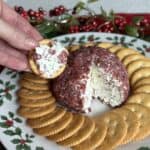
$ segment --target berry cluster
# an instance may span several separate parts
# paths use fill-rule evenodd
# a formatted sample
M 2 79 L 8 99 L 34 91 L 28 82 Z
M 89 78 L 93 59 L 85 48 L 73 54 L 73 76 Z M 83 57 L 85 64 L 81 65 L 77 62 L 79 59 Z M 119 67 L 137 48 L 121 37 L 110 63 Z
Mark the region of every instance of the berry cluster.
M 51 17 L 55 16 L 59 16 L 65 13 L 67 10 L 63 5 L 59 5 L 61 6 L 56 7 L 53 9 L 49 11 L 49 16 Z
M 41 7 L 39 8 L 37 9 L 39 10 L 35 11 L 31 9 L 30 8 L 27 12 L 23 7 L 19 6 L 20 7 L 16 6 L 15 7 L 15 11 L 21 15 L 23 17 L 28 20 L 32 22 L 42 22 L 44 18 L 45 14 L 45 12 Z

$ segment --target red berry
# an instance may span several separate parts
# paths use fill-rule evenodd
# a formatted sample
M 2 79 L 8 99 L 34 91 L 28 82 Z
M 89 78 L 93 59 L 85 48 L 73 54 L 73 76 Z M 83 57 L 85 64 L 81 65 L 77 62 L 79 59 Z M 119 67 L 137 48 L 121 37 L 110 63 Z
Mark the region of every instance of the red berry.
M 22 139 L 20 139 L 20 144 L 22 144 L 22 145 L 26 143 L 26 140 Z
M 79 27 L 77 25 L 73 25 L 75 26 L 71 26 L 69 29 L 70 34 L 71 33 L 75 33 L 79 32 Z
M 8 126 L 12 126 L 13 125 L 13 121 L 11 120 L 6 120 L 5 124 Z
M 39 12 L 35 12 L 34 16 L 36 17 L 40 17 L 40 13 Z
M 150 23 L 148 19 L 144 18 L 141 22 L 141 26 L 145 26 L 146 27 L 150 26 Z
M 31 9 L 29 9 L 28 12 L 27 12 L 30 17 L 35 15 L 35 12 Z
M 15 6 L 16 13 L 17 11 L 20 15 L 24 10 L 24 8 L 20 6 L 18 7 L 19 6 Z

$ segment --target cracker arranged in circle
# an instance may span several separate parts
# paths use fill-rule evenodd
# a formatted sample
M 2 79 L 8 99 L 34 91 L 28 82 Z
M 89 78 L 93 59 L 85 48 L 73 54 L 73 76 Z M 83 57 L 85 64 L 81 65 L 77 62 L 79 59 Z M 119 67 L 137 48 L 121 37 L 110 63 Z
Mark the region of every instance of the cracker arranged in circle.
M 63 118 L 59 118 L 61 119 L 47 126 L 41 128 L 37 128 L 33 130 L 40 135 L 44 136 L 48 136 L 56 134 L 61 131 L 65 129 L 70 123 L 72 121 L 73 117 L 72 113 L 68 112 L 63 116 L 61 117 Z
M 43 117 L 45 115 L 46 115 L 51 112 L 56 108 L 56 104 L 54 103 L 51 104 L 44 107 L 35 107 L 37 108 L 23 107 L 24 106 L 19 107 L 18 112 L 20 115 L 26 118 L 30 118 L 30 119 L 34 118 Z
M 122 61 L 122 63 L 126 66 L 130 63 L 136 60 L 142 59 L 145 58 L 142 54 L 130 54 L 132 55 L 127 55 Z
M 35 74 L 40 76 L 44 78 L 51 79 L 55 78 L 61 74 L 64 70 L 66 67 L 68 56 L 69 54 L 67 49 L 60 43 L 59 42 L 48 39 L 45 39 L 39 42 L 39 46 L 35 48 L 36 49 L 30 51 L 29 56 L 29 64 L 31 69 Z
M 72 136 L 78 132 L 83 125 L 84 121 L 85 121 L 85 117 L 82 115 L 78 114 L 74 114 L 73 117 L 73 118 L 69 125 L 62 131 L 58 133 L 47 137 L 48 139 L 53 140 L 57 142 L 63 141 L 64 140 Z
M 121 49 L 123 47 L 120 45 L 115 45 L 110 48 L 108 48 L 109 51 L 113 53 L 115 53 Z
M 88 138 L 89 138 L 93 131 L 94 131 L 95 127 L 95 122 L 91 119 L 89 117 L 85 117 L 85 120 L 82 126 L 78 132 L 70 137 L 62 141 L 58 142 L 60 144 L 64 146 L 71 147 L 79 144 L 84 141 Z
M 55 102 L 55 98 L 54 97 L 50 97 L 45 99 L 41 99 L 37 100 L 37 99 L 32 100 L 20 98 L 19 101 L 20 105 L 26 107 L 30 107 L 31 109 L 35 107 L 44 107 L 51 104 Z
M 44 90 L 49 90 L 49 85 L 47 84 L 45 84 L 33 83 L 25 79 L 21 79 L 23 80 L 19 81 L 20 86 L 27 89 L 32 90 L 38 91 L 41 90 L 41 91 Z
M 26 88 L 22 88 L 17 92 L 19 93 L 17 93 L 19 97 L 24 99 L 35 100 L 36 98 L 36 100 L 49 98 L 50 96 L 51 98 L 52 94 L 50 91 L 36 91 L 25 89 Z
M 28 119 L 27 122 L 32 128 L 41 128 L 49 125 L 54 123 L 59 120 L 65 115 L 66 111 L 65 109 L 59 107 L 55 107 L 57 108 L 53 111 L 41 117 L 33 119 Z
M 147 84 L 145 85 L 141 85 L 141 86 L 136 88 L 136 89 L 133 90 L 133 93 L 149 93 L 150 95 L 150 83 L 149 85 Z
M 136 89 L 137 87 L 141 87 L 140 86 L 149 84 L 150 86 L 150 77 L 146 77 L 148 78 L 143 78 L 140 80 L 135 83 L 137 84 L 134 84 L 133 89 Z
M 133 86 L 134 88 L 134 84 L 137 84 L 135 83 L 142 79 L 146 77 L 150 77 L 150 67 L 146 67 L 144 68 L 138 69 L 136 72 L 135 71 L 131 77 L 130 83 L 132 87 Z
M 29 81 L 33 83 L 44 84 L 48 84 L 49 80 L 42 78 L 40 76 L 30 73 L 26 72 L 21 75 L 21 79 L 24 79 Z
M 139 54 L 139 52 L 133 49 L 129 48 L 121 48 L 120 50 L 115 53 L 118 58 L 122 61 L 126 56 L 133 54 Z
M 140 140 L 150 135 L 150 126 L 149 128 L 150 122 L 150 109 L 142 105 L 134 103 L 130 103 L 132 104 L 127 104 L 123 106 L 123 107 L 128 109 L 137 114 L 140 124 L 139 131 L 135 137 L 134 136 L 133 140 Z
M 110 48 L 114 45 L 111 43 L 104 42 L 100 43 L 97 43 L 96 46 L 98 47 L 105 48 L 108 49 L 106 48 Z
M 127 131 L 127 125 L 125 121 L 117 114 L 112 112 L 108 112 L 102 115 L 103 116 L 98 116 L 94 118 L 97 124 L 100 124 L 104 122 L 106 123 L 108 129 L 105 137 L 103 143 L 102 141 L 101 145 L 96 148 L 96 150 L 107 150 L 116 148 L 117 146 L 121 144 L 123 140 L 126 135 Z
M 81 45 L 77 45 L 73 44 L 68 47 L 66 48 L 71 52 L 75 51 L 79 49 Z
M 128 75 L 130 78 L 132 74 L 137 70 L 143 67 L 150 67 L 150 59 L 149 59 L 143 58 L 145 59 L 140 59 L 133 61 L 132 62 L 128 64 L 127 69 Z
M 113 112 L 118 114 L 121 118 L 124 118 L 122 119 L 126 122 L 127 126 L 127 131 L 126 135 L 123 140 L 122 143 L 123 144 L 125 144 L 131 142 L 132 140 L 136 135 L 139 131 L 140 121 L 139 123 L 138 117 L 135 113 L 130 110 L 129 110 L 125 108 L 121 108 L 117 109 L 114 109 Z
M 87 42 L 80 45 L 84 47 L 95 46 L 95 43 L 93 42 Z
M 150 108 L 150 94 L 144 93 L 136 93 L 138 94 L 134 94 L 129 97 L 127 101 L 127 105 L 129 103 L 135 103 L 140 104 L 146 107 Z
M 104 122 L 102 123 L 97 125 L 97 123 L 94 130 L 90 137 L 81 143 L 71 148 L 74 150 L 92 150 L 99 146 L 103 141 L 106 135 L 107 131 L 107 127 L 105 123 Z

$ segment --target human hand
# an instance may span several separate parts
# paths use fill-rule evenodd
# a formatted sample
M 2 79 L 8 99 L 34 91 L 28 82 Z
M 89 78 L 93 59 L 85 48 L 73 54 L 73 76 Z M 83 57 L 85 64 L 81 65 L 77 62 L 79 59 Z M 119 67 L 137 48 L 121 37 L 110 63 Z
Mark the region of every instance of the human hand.
M 0 1 L 0 65 L 1 65 L 17 70 L 22 71 L 29 70 L 28 65 L 27 59 L 26 57 L 26 53 L 30 50 L 34 48 L 38 45 L 38 41 L 42 39 L 41 35 L 22 17 L 18 14 L 11 8 L 1 0 Z

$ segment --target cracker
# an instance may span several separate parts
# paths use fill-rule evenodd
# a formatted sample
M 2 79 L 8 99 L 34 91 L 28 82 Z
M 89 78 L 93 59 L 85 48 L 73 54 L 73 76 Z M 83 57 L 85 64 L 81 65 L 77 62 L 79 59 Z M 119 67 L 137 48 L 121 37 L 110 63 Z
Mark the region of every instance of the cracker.
M 115 53 L 121 49 L 123 47 L 120 45 L 114 45 L 114 46 L 108 49 L 111 53 Z
M 71 122 L 68 126 L 69 127 L 67 127 L 62 131 L 54 135 L 48 136 L 48 139 L 53 140 L 57 142 L 63 141 L 64 140 L 72 136 L 78 132 L 83 125 L 85 118 L 83 115 L 78 114 L 74 114 L 73 117 L 72 121 Z
M 22 75 L 21 76 L 22 79 L 25 79 L 31 82 L 41 84 L 48 84 L 49 80 L 41 78 L 40 76 L 30 73 L 26 73 L 28 72 L 25 73 Z
M 116 52 L 117 57 L 122 61 L 126 56 L 133 54 L 139 54 L 139 52 L 134 50 L 130 48 L 121 48 L 120 50 Z
M 127 126 L 127 133 L 122 142 L 122 144 L 125 144 L 131 141 L 132 141 L 132 140 L 136 135 L 139 131 L 140 122 L 139 121 L 137 115 L 133 112 L 127 109 L 123 108 L 118 108 L 120 109 L 115 109 L 112 111 L 116 113 L 121 117 L 122 117 L 125 122 L 126 122 Z
M 49 90 L 49 85 L 47 84 L 45 84 L 33 83 L 25 79 L 23 79 L 19 81 L 21 87 L 31 90 L 35 90 L 38 91 L 41 90 L 39 91 L 45 90 Z
M 138 94 L 134 94 L 128 98 L 127 103 L 135 103 L 140 104 L 146 107 L 150 108 L 150 94 L 144 93 L 136 93 Z
M 80 47 L 80 45 L 76 45 L 74 44 L 73 46 L 73 44 L 69 46 L 68 49 L 71 53 L 72 52 L 78 50 Z
M 107 131 L 107 126 L 104 122 L 98 125 L 96 124 L 95 128 L 93 132 L 90 137 L 81 143 L 73 147 L 72 148 L 72 149 L 77 150 L 92 150 L 99 146 L 103 141 L 106 135 Z
M 108 49 L 106 48 L 110 48 L 114 45 L 111 43 L 104 42 L 100 43 L 97 43 L 96 46 L 98 47 L 105 48 Z
M 150 67 L 146 67 L 148 68 L 142 68 L 138 70 L 135 72 L 134 73 L 131 77 L 131 81 L 130 82 L 131 86 L 135 86 L 133 85 L 136 84 L 137 81 L 141 80 L 141 79 L 146 77 L 150 77 Z
M 56 109 L 52 112 L 51 112 L 44 116 L 38 118 L 32 119 L 28 119 L 27 122 L 32 128 L 41 128 L 49 125 L 54 123 L 59 120 L 65 115 L 66 111 L 66 110 L 62 108 L 56 107 Z
M 93 131 L 94 131 L 95 127 L 95 122 L 91 119 L 89 117 L 85 117 L 85 120 L 82 126 L 78 132 L 72 136 L 71 137 L 59 142 L 58 143 L 62 145 L 67 147 L 71 147 L 79 144 L 84 141 L 88 138 L 89 138 Z
M 42 99 L 38 99 L 40 100 L 34 99 L 35 100 L 24 99 L 20 98 L 19 101 L 19 103 L 21 106 L 34 108 L 35 107 L 43 107 L 51 104 L 55 102 L 55 98 L 53 97 L 48 97 L 50 98 Z
M 37 99 L 36 100 L 49 98 L 50 96 L 51 98 L 52 94 L 50 91 L 36 91 L 30 90 L 23 88 L 21 88 L 18 92 L 18 96 L 21 98 L 26 99 L 33 100 Z
M 137 82 L 136 81 L 136 85 L 135 83 L 133 87 L 135 90 L 136 88 L 141 86 L 142 85 L 150 84 L 150 77 L 146 77 L 148 78 L 143 78 Z
M 94 46 L 95 44 L 95 42 L 88 42 L 86 43 L 80 44 L 85 47 Z
M 53 103 L 49 105 L 44 107 L 38 107 L 34 108 L 26 107 L 21 106 L 18 110 L 18 113 L 22 116 L 26 118 L 30 118 L 30 119 L 34 118 L 43 117 L 45 115 L 46 115 L 51 112 L 55 109 L 56 105 L 57 104 Z
M 150 67 L 150 59 L 148 59 L 144 58 L 146 59 L 141 59 L 133 61 L 132 62 L 128 64 L 127 69 L 128 75 L 129 77 L 137 70 L 143 67 Z
M 35 132 L 43 136 L 48 136 L 56 134 L 61 131 L 65 129 L 70 123 L 72 121 L 73 117 L 72 113 L 68 112 L 61 118 L 61 119 L 57 121 L 52 124 L 49 125 L 42 128 L 40 128 L 34 129 Z
M 148 85 L 147 83 L 146 85 L 142 85 L 133 90 L 133 93 L 149 93 L 150 95 L 150 84 Z
M 103 114 L 105 115 L 99 116 L 94 118 L 97 123 L 100 124 L 104 122 L 107 124 L 107 128 L 108 128 L 106 135 L 103 142 L 102 141 L 101 145 L 96 148 L 96 150 L 107 150 L 116 148 L 116 147 L 121 144 L 123 140 L 126 135 L 127 131 L 127 125 L 125 121 L 117 114 L 112 112 L 108 112 L 108 113 Z
M 122 61 L 122 63 L 126 66 L 130 63 L 136 60 L 137 60 L 145 58 L 143 55 L 139 54 L 130 54 L 132 55 L 127 55 Z
M 128 109 L 135 113 L 136 113 L 136 114 L 138 117 L 140 124 L 139 131 L 135 137 L 132 139 L 136 141 L 139 140 L 144 139 L 146 137 L 150 135 L 150 126 L 149 128 L 150 122 L 150 115 L 149 117 L 150 113 L 150 109 L 142 105 L 134 103 L 130 104 L 127 104 L 123 106 L 123 107 Z

